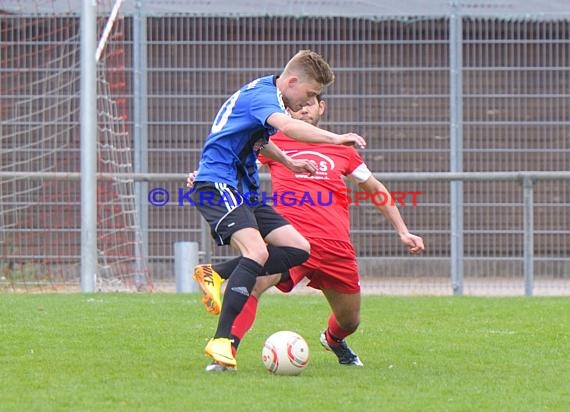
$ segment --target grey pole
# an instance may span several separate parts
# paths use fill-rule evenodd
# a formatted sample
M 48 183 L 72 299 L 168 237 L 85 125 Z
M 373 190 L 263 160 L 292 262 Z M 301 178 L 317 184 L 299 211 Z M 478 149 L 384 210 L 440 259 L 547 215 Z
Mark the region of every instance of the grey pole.
M 148 134 L 147 127 L 148 121 L 147 106 L 147 53 L 146 49 L 147 41 L 147 20 L 143 5 L 144 0 L 136 1 L 136 8 L 134 16 L 133 33 L 134 90 L 134 106 L 133 110 L 134 124 L 134 173 L 148 173 Z M 148 248 L 149 206 L 147 198 L 149 187 L 148 182 L 142 181 L 135 181 L 135 207 L 137 214 L 139 235 L 142 246 L 136 248 L 136 260 L 138 276 L 137 283 L 144 283 L 144 274 L 147 267 Z
M 523 251 L 523 266 L 525 286 L 525 296 L 532 296 L 534 287 L 534 242 L 533 235 L 534 231 L 533 210 L 533 180 L 529 177 L 525 177 L 523 180 L 523 206 L 524 210 L 523 215 L 523 224 L 524 232 L 523 236 L 524 240 Z
M 455 0 L 452 4 L 452 12 L 449 23 L 450 85 L 450 172 L 463 172 L 463 136 L 462 131 L 463 125 L 462 118 L 463 114 L 462 105 L 462 16 L 457 11 L 457 5 Z M 451 261 L 451 281 L 454 295 L 463 295 L 463 278 L 464 274 L 463 259 L 464 248 L 463 239 L 463 181 L 451 181 L 450 186 L 450 197 Z
M 81 292 L 86 293 L 91 293 L 95 291 L 95 287 L 97 268 L 97 224 L 96 220 L 97 196 L 97 179 L 96 174 L 97 170 L 96 157 L 97 149 L 96 145 L 97 133 L 97 82 L 96 75 L 97 71 L 96 58 L 96 13 L 95 0 L 82 0 L 80 27 L 81 35 L 80 43 L 81 47 L 80 56 L 80 87 L 81 179 Z
M 197 288 L 195 283 L 192 279 L 193 270 L 199 261 L 199 250 L 197 242 L 176 242 L 174 245 L 176 289 L 177 293 L 185 293 L 196 292 Z

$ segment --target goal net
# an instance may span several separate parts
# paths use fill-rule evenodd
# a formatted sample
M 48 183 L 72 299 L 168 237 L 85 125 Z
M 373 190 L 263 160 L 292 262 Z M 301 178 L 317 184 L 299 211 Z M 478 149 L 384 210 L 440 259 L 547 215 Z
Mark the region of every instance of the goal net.
M 0 4 L 0 107 L 2 114 L 0 133 L 0 289 L 29 291 L 78 290 L 80 283 L 81 218 L 80 181 L 76 178 L 61 178 L 66 173 L 80 172 L 80 1 L 8 0 Z M 111 179 L 99 179 L 97 185 L 97 236 L 98 262 L 96 274 L 96 288 L 101 291 L 130 290 L 148 290 L 152 285 L 144 257 L 135 201 L 134 180 L 120 177 L 133 172 L 132 149 L 132 135 L 129 123 L 129 82 L 124 68 L 128 47 L 124 29 L 125 21 L 112 0 L 98 1 L 98 38 L 103 39 L 98 50 L 97 79 L 98 138 L 97 145 L 98 172 L 110 175 Z

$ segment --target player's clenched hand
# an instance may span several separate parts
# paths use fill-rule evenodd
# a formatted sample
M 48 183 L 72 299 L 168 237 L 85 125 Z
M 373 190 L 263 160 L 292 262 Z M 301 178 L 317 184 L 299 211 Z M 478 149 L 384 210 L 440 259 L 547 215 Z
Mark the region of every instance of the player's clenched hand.
M 197 175 L 197 171 L 193 171 L 195 172 L 190 172 L 187 177 L 187 187 L 192 188 L 193 186 L 193 184 Z
M 305 159 L 291 159 L 287 164 L 288 168 L 295 173 L 308 173 L 312 177 L 316 172 L 316 168 L 315 163 Z
M 408 232 L 399 236 L 401 240 L 408 248 L 408 249 L 411 254 L 417 254 L 421 252 L 425 249 L 424 243 L 422 238 L 418 236 L 412 234 Z
M 357 146 L 361 148 L 365 148 L 366 146 L 366 140 L 362 137 L 359 135 L 355 133 L 345 133 L 347 134 L 343 134 L 339 135 L 339 144 L 350 146 Z

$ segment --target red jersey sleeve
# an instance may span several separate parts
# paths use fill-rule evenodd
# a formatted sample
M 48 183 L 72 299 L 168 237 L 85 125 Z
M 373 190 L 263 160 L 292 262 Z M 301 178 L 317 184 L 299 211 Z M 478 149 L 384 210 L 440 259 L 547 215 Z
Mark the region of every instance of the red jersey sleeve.
M 347 171 L 345 176 L 353 178 L 358 183 L 366 181 L 372 174 L 357 151 L 351 147 L 347 166 Z

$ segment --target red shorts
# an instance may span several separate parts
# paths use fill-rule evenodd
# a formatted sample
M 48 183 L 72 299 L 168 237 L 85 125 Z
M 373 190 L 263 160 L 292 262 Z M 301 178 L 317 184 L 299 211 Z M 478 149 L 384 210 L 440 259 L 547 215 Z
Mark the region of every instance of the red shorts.
M 308 286 L 321 290 L 324 289 L 331 289 L 341 293 L 360 293 L 360 286 L 358 268 L 356 260 L 356 255 L 352 244 L 349 242 L 325 239 L 317 239 L 307 238 L 311 246 L 310 258 L 302 264 L 294 267 L 289 270 L 291 279 L 284 282 L 279 283 L 276 287 L 284 292 L 289 292 L 305 277 L 309 280 Z

